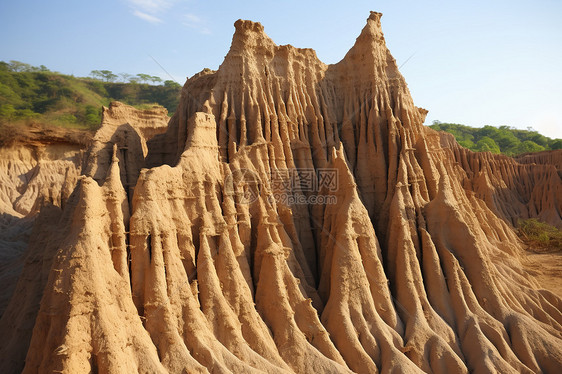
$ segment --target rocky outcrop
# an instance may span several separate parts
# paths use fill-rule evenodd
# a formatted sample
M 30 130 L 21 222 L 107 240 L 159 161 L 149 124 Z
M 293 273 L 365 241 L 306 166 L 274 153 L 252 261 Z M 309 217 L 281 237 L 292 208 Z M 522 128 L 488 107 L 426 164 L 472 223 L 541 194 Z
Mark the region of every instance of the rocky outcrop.
M 21 258 L 30 239 L 35 218 L 42 207 L 51 205 L 61 207 L 71 194 L 77 179 L 81 171 L 80 166 L 82 154 L 85 150 L 84 137 L 80 140 L 74 131 L 67 132 L 36 127 L 27 129 L 25 136 L 20 134 L 17 129 L 11 129 L 11 136 L 2 138 L 0 152 L 0 281 L 4 286 L 0 294 L 0 315 L 4 312 L 21 271 L 23 262 Z
M 521 155 L 516 157 L 516 162 L 524 164 L 539 164 L 554 165 L 560 173 L 562 170 L 562 152 L 558 151 L 544 151 L 546 152 L 530 153 Z
M 487 153 L 474 153 L 460 146 L 453 140 L 451 135 L 441 133 L 443 147 L 447 152 L 447 157 L 452 158 L 457 166 L 457 178 L 463 180 L 463 186 L 466 190 L 474 192 L 496 215 L 515 227 L 519 219 L 536 218 L 562 229 L 561 213 L 562 209 L 562 151 L 551 151 L 519 156 L 515 160 L 509 157 Z
M 543 289 L 521 266 L 522 248 L 510 224 L 518 217 L 536 216 L 555 223 L 560 220 L 560 175 L 550 163 L 521 164 L 510 158 L 467 152 L 448 136 L 423 127 L 426 110 L 415 107 L 405 82 L 384 42 L 379 13 L 372 13 L 355 45 L 338 65 L 323 65 L 312 50 L 274 44 L 259 23 L 237 20 L 231 48 L 217 72 L 206 70 L 186 81 L 180 104 L 165 133 L 148 140 L 139 126 L 105 120 L 86 159 L 84 171 L 50 235 L 39 231 L 29 251 L 40 258 L 27 261 L 16 294 L 0 321 L 0 332 L 11 343 L 0 349 L 0 372 L 25 372 L 251 372 L 438 372 L 559 372 L 562 368 L 562 299 Z M 19 294 L 37 299 L 42 293 L 39 311 L 20 316 L 14 328 L 15 307 L 26 304 Z M 16 341 L 18 326 L 34 326 L 28 342 Z
M 103 108 L 101 126 L 93 138 L 92 145 L 85 158 L 84 165 L 84 174 L 91 177 L 99 183 L 103 181 L 112 164 L 113 157 L 117 157 L 118 161 L 120 179 L 128 196 L 132 197 L 134 187 L 139 175 L 140 170 L 143 166 L 148 152 L 147 141 L 166 130 L 169 118 L 165 108 L 156 106 L 151 109 L 139 110 L 119 102 L 112 102 L 108 108 Z
M 126 185 L 132 190 L 135 185 L 128 180 L 135 181 L 147 150 L 145 142 L 166 129 L 168 116 L 165 109 L 158 108 L 142 111 L 114 101 L 109 108 L 104 108 L 102 125 L 93 138 L 89 133 L 51 128 L 31 128 L 24 132 L 19 129 L 13 129 L 11 137 L 6 138 L 0 151 L 0 224 L 2 228 L 0 235 L 0 279 L 4 287 L 0 295 L 0 327 L 4 343 L 0 351 L 1 372 L 21 372 L 41 301 L 55 257 L 66 241 L 73 225 L 80 226 L 83 220 L 74 221 L 77 207 L 81 174 L 91 175 L 103 184 L 110 170 L 114 180 L 105 189 L 111 197 L 105 207 L 100 206 L 104 215 L 106 209 L 111 209 L 112 214 L 118 214 L 118 221 L 111 227 L 116 231 L 114 256 L 116 263 L 120 263 L 122 275 L 128 273 L 124 227 L 128 222 L 129 213 L 125 190 L 117 190 L 116 186 Z M 113 198 L 120 198 L 116 205 Z M 122 238 L 121 247 L 116 243 Z M 78 301 L 66 300 L 70 304 Z M 129 148 L 131 157 L 127 158 Z

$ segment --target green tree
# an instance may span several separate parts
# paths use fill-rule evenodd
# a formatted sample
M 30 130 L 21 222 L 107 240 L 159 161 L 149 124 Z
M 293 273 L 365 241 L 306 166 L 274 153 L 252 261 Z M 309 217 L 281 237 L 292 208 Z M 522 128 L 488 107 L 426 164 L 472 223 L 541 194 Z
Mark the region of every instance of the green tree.
M 92 105 L 88 105 L 85 107 L 84 114 L 84 122 L 90 127 L 94 127 L 98 125 L 101 121 L 101 109 L 96 107 Z
M 162 79 L 160 77 L 156 76 L 151 76 L 150 79 L 150 81 L 154 84 L 162 82 Z
M 109 70 L 92 70 L 90 74 L 94 79 L 102 80 L 106 82 L 114 82 L 117 78 L 118 76 L 111 71 Z
M 29 72 L 33 70 L 31 65 L 19 61 L 11 60 L 9 63 L 9 67 L 11 71 L 16 72 Z
M 556 139 L 550 144 L 550 148 L 553 150 L 557 150 L 562 149 L 562 139 Z
M 515 154 L 517 148 L 521 142 L 510 130 L 504 128 L 500 128 L 496 134 L 494 138 L 495 141 L 498 145 L 503 153 L 510 155 Z
M 140 74 L 136 74 L 136 76 L 141 82 L 146 83 L 151 80 L 152 77 L 151 76 L 147 74 L 139 73 Z
M 92 78 L 101 80 L 103 79 L 103 75 L 100 70 L 92 70 L 90 73 L 90 75 Z
M 181 85 L 178 83 L 172 80 L 165 80 L 164 82 L 164 86 L 170 88 L 177 89 L 181 88 Z
M 519 146 L 517 150 L 517 154 L 521 154 L 525 153 L 536 152 L 544 151 L 545 149 L 546 148 L 530 140 L 524 140 Z
M 122 81 L 126 83 L 127 82 L 129 82 L 132 77 L 132 75 L 127 73 L 120 73 L 119 76 L 120 76 Z
M 457 142 L 462 146 L 471 150 L 475 150 L 476 148 L 476 146 L 474 142 L 470 140 L 461 140 Z
M 117 76 L 118 75 L 113 74 L 112 71 L 108 70 L 101 70 L 100 72 L 102 76 L 103 80 L 104 80 L 107 82 L 113 82 L 116 80 Z
M 500 152 L 500 148 L 499 147 L 493 139 L 487 136 L 483 136 L 476 144 L 476 147 L 477 151 L 482 152 L 491 152 L 497 154 L 501 153 Z
M 492 138 L 492 139 L 496 137 L 499 131 L 499 129 L 493 126 L 486 125 L 483 128 L 477 129 L 476 133 L 479 138 L 488 137 Z
M 548 145 L 548 139 L 544 136 L 535 131 L 528 135 L 528 140 L 530 140 L 539 145 L 544 147 Z

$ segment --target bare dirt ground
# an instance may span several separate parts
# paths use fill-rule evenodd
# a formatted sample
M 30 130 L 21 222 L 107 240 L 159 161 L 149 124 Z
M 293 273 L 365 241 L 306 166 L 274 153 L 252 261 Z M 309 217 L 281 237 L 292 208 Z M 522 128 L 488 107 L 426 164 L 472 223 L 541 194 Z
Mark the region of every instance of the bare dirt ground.
M 535 276 L 540 285 L 560 297 L 562 297 L 562 249 L 558 249 L 553 252 L 536 252 L 532 250 L 526 250 L 528 263 L 525 265 L 530 273 Z

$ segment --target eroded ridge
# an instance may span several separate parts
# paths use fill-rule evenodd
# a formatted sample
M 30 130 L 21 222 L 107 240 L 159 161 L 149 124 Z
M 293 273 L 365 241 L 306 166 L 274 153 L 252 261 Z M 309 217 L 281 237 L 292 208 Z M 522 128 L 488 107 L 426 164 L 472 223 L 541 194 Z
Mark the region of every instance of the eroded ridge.
M 327 65 L 318 60 L 313 50 L 275 45 L 259 23 L 237 20 L 231 48 L 218 71 L 205 70 L 185 82 L 181 102 L 165 133 L 139 142 L 144 166 L 121 157 L 110 136 L 103 137 L 104 163 L 93 162 L 89 176 L 81 177 L 59 221 L 60 238 L 39 309 L 29 347 L 17 347 L 27 352 L 25 363 L 3 359 L 2 367 L 9 371 L 24 367 L 24 373 L 40 371 L 131 373 L 182 372 L 326 372 L 424 372 L 447 373 L 480 372 L 560 372 L 562 368 L 562 301 L 521 270 L 521 246 L 510 224 L 518 216 L 537 216 L 555 223 L 560 222 L 561 181 L 557 168 L 544 159 L 538 167 L 505 158 L 473 153 L 458 146 L 451 137 L 423 127 L 426 110 L 415 107 L 403 77 L 385 44 L 378 13 L 372 12 L 354 46 L 338 64 Z M 324 183 L 322 170 L 337 176 L 336 183 Z M 133 197 L 126 187 L 134 179 Z

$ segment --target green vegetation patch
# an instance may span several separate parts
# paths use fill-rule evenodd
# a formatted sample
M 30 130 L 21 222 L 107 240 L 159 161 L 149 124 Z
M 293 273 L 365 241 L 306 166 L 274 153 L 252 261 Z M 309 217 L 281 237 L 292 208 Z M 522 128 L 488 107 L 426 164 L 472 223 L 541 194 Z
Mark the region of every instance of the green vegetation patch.
M 508 156 L 515 156 L 526 153 L 550 150 L 562 149 L 562 139 L 552 139 L 544 136 L 532 129 L 522 130 L 507 126 L 493 127 L 495 126 L 485 126 L 481 128 L 475 128 L 459 124 L 443 123 L 435 120 L 430 127 L 435 130 L 440 131 L 444 131 L 452 134 L 460 145 L 473 151 L 478 152 L 488 151 L 497 154 L 504 154 Z
M 562 250 L 562 231 L 555 227 L 540 221 L 534 218 L 533 219 L 518 220 L 518 234 L 523 241 L 528 245 L 530 250 L 541 252 Z
M 171 117 L 179 102 L 181 86 L 173 81 L 163 81 L 158 77 L 142 74 L 134 76 L 127 74 L 120 74 L 123 79 L 128 79 L 128 82 L 116 82 L 117 75 L 108 70 L 92 71 L 92 78 L 82 78 L 66 75 L 51 71 L 44 66 L 36 67 L 18 61 L 0 62 L 0 125 L 8 123 L 19 124 L 41 123 L 62 127 L 92 130 L 97 128 L 101 122 L 101 109 L 112 101 L 120 101 L 138 108 L 157 105 L 165 107 Z

